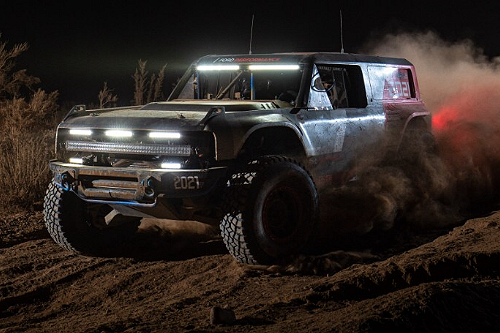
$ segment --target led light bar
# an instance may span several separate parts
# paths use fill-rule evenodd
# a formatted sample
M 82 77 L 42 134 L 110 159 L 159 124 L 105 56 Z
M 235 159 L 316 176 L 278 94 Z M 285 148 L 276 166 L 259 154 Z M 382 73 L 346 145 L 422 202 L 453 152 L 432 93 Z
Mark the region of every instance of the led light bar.
M 133 134 L 132 131 L 124 130 L 108 130 L 104 132 L 106 136 L 115 137 L 132 137 Z
M 74 135 L 89 136 L 93 133 L 92 132 L 90 129 L 70 129 L 69 132 L 70 135 Z
M 192 152 L 192 148 L 188 145 L 170 145 L 148 144 L 135 144 L 125 143 L 101 142 L 66 141 L 66 148 L 68 151 L 91 152 L 121 153 L 128 154 L 140 154 L 157 155 L 180 156 L 190 156 Z
M 297 70 L 300 68 L 299 65 L 294 64 L 290 65 L 283 65 L 285 64 L 280 65 L 276 64 L 271 64 L 273 65 L 249 65 L 249 69 L 252 70 Z
M 75 164 L 83 164 L 83 159 L 81 158 L 75 157 L 71 157 L 73 158 L 69 158 L 69 162 Z
M 179 169 L 181 168 L 181 164 L 179 163 L 163 162 L 165 163 L 161 163 L 161 168 L 168 169 Z
M 181 134 L 177 132 L 151 132 L 148 134 L 150 138 L 160 138 L 175 139 L 179 139 L 181 136 Z
M 197 65 L 197 70 L 202 71 L 219 70 L 239 70 L 241 66 L 237 65 L 199 65 L 198 67 Z

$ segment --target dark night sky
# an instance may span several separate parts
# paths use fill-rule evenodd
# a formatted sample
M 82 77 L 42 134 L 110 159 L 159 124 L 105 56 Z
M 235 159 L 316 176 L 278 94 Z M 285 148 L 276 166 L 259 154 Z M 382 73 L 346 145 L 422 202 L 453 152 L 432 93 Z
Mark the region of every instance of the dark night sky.
M 481 1 L 469 2 L 464 6 L 455 1 L 434 1 L 435 6 L 426 6 L 417 1 L 362 1 L 292 1 L 281 2 L 235 1 L 231 2 L 205 1 L 179 1 L 178 5 L 170 1 L 48 1 L 0 0 L 0 26 L 1 40 L 12 46 L 16 43 L 27 42 L 31 47 L 18 61 L 18 69 L 27 68 L 29 73 L 42 79 L 41 87 L 49 91 L 60 90 L 60 103 L 96 103 L 98 93 L 105 80 L 119 97 L 121 105 L 127 105 L 133 95 L 133 75 L 138 59 L 148 60 L 147 70 L 157 72 L 163 64 L 168 63 L 165 93 L 169 93 L 172 80 L 179 76 L 193 60 L 205 54 L 248 53 L 251 16 L 255 14 L 253 53 L 300 51 L 340 51 L 339 8 L 343 11 L 344 33 L 344 47 L 346 52 L 359 52 L 368 41 L 389 32 L 421 32 L 432 30 L 449 42 L 469 38 L 490 57 L 500 56 L 500 1 Z

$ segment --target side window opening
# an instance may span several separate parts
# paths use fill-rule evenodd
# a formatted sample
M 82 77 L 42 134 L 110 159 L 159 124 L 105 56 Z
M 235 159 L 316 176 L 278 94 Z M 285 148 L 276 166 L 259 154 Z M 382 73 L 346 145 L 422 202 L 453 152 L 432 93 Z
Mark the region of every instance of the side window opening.
M 348 65 L 333 65 L 317 64 L 313 74 L 313 80 L 311 86 L 311 93 L 314 98 L 310 102 L 318 101 L 319 93 L 325 93 L 328 99 L 329 109 L 346 108 L 364 108 L 367 106 L 366 91 L 364 86 L 364 82 L 360 66 Z M 322 103 L 324 105 L 325 96 L 321 96 Z M 322 104 L 322 108 L 326 108 Z
M 187 82 L 179 94 L 177 98 L 180 99 L 194 99 L 195 97 L 196 88 L 197 84 L 197 78 L 194 74 L 192 75 L 191 75 Z
M 368 71 L 374 99 L 383 100 L 403 100 L 416 98 L 416 93 L 413 79 L 412 72 L 409 68 L 404 68 L 393 66 L 369 66 Z
M 346 85 L 348 82 L 348 78 L 346 72 L 344 68 L 327 66 L 319 65 L 318 70 L 321 81 L 323 88 L 327 94 L 333 109 L 341 108 L 345 108 L 349 106 L 349 103 L 346 89 Z
M 413 76 L 411 70 L 407 69 L 407 73 L 409 82 L 410 90 L 410 94 L 411 98 L 415 98 L 416 96 L 415 88 L 414 83 Z

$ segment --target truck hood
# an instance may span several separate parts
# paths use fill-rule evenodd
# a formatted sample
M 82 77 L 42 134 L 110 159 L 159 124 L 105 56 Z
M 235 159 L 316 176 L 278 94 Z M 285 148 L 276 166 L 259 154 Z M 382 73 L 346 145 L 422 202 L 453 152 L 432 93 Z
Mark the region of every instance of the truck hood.
M 157 102 L 148 104 L 142 107 L 129 107 L 79 111 L 67 117 L 60 126 L 62 128 L 68 127 L 75 128 L 75 127 L 105 129 L 113 128 L 128 129 L 189 130 L 200 129 L 214 114 L 213 110 L 221 110 L 219 113 L 258 110 L 275 109 L 279 108 L 277 103 L 269 101 L 202 101 L 182 100 L 173 102 Z

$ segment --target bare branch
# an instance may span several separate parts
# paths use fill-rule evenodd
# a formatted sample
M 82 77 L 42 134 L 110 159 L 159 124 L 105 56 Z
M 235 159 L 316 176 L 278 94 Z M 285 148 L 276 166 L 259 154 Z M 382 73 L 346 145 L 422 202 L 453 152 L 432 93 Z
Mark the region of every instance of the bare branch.
M 116 105 L 118 99 L 117 95 L 112 95 L 113 89 L 109 89 L 107 85 L 107 82 L 104 82 L 104 84 L 103 89 L 101 89 L 98 95 L 99 103 L 99 108 L 105 108 L 110 106 L 108 104 L 112 104 L 111 106 Z

